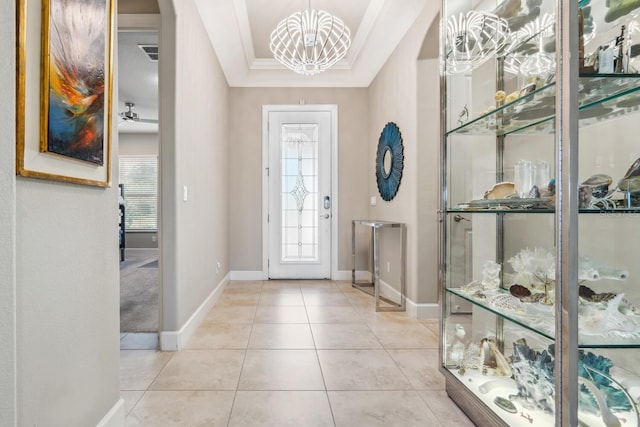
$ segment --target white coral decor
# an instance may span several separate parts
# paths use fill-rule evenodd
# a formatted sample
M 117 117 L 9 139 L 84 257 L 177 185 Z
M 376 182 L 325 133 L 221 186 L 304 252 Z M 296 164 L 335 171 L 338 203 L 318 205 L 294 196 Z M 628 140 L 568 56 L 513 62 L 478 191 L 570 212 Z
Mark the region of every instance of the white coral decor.
M 524 286 L 530 286 L 534 288 L 544 288 L 550 285 L 555 279 L 555 258 L 553 254 L 541 248 L 535 248 L 532 250 L 528 248 L 521 250 L 518 254 L 508 260 L 515 272 L 513 279 L 513 283 L 517 283 Z
M 484 263 L 482 274 L 482 284 L 485 289 L 497 289 L 500 284 L 500 277 L 501 265 L 493 261 L 489 260 Z

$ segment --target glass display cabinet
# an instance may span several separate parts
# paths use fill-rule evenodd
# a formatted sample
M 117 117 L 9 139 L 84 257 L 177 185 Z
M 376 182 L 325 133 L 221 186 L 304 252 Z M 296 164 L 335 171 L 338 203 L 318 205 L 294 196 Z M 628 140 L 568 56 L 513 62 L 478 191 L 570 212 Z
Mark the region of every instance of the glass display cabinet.
M 640 390 L 640 128 L 640 0 L 589 0 L 579 1 L 523 0 L 489 1 L 443 0 L 441 12 L 441 178 L 439 276 L 441 308 L 441 368 L 449 395 L 477 425 L 540 426 L 639 426 Z

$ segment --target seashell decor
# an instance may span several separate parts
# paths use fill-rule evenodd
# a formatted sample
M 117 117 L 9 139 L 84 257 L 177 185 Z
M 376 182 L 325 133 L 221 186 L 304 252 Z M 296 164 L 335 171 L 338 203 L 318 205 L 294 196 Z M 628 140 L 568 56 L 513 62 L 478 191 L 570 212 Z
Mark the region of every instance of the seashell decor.
M 491 189 L 484 193 L 484 199 L 492 199 L 490 200 L 499 199 L 503 199 L 514 196 L 516 193 L 515 184 L 512 182 L 500 182 L 493 185 Z
M 618 188 L 622 191 L 627 191 L 633 193 L 640 191 L 640 157 L 631 165 L 627 171 L 624 176 L 618 183 Z

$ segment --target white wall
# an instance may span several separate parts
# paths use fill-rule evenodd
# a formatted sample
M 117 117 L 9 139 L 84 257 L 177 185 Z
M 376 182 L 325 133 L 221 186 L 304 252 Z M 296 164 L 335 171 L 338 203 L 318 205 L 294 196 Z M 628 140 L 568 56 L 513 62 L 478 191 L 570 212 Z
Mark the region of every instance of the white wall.
M 393 200 L 389 202 L 382 201 L 378 194 L 375 176 L 371 172 L 369 184 L 369 195 L 378 195 L 378 204 L 369 209 L 369 216 L 376 219 L 403 222 L 407 225 L 407 295 L 414 303 L 433 303 L 437 301 L 437 270 L 430 272 L 421 272 L 428 277 L 418 276 L 419 260 L 418 247 L 419 220 L 424 218 L 423 209 L 437 210 L 437 197 L 424 207 L 425 196 L 418 197 L 423 183 L 419 181 L 418 168 L 428 167 L 418 160 L 432 155 L 437 158 L 439 139 L 425 140 L 418 138 L 418 121 L 432 122 L 435 127 L 438 123 L 438 117 L 418 117 L 418 69 L 417 62 L 420 50 L 427 31 L 438 12 L 439 8 L 427 1 L 424 8 L 407 34 L 371 84 L 369 96 L 369 170 L 374 172 L 377 144 L 380 134 L 386 123 L 395 122 L 401 130 L 404 146 L 404 171 L 399 191 Z M 433 222 L 431 230 L 425 230 L 420 233 L 435 236 L 437 223 Z M 438 105 L 439 99 L 436 94 L 432 94 L 432 102 Z M 432 269 L 438 267 L 434 261 Z M 392 248 L 391 253 L 400 250 Z
M 338 270 L 351 270 L 351 220 L 366 217 L 368 200 L 367 181 L 369 173 L 367 158 L 367 124 L 368 98 L 366 89 L 322 88 L 232 88 L 230 104 L 230 131 L 231 143 L 229 163 L 235 166 L 230 170 L 229 188 L 233 196 L 230 201 L 230 253 L 231 271 L 262 271 L 262 105 L 299 104 L 301 99 L 307 104 L 338 104 L 338 205 L 339 209 L 338 224 Z
M 178 331 L 229 272 L 228 202 L 229 146 L 228 126 L 229 89 L 193 0 L 161 0 L 159 4 L 162 16 L 160 76 L 160 119 L 161 195 L 161 245 L 163 298 L 164 302 L 162 331 Z M 183 186 L 188 188 L 188 201 L 183 201 Z M 221 270 L 216 274 L 216 262 L 221 262 Z
M 4 140 L 0 147 L 0 220 L 0 291 L 0 425 L 9 427 L 16 424 L 16 324 L 15 320 L 16 310 L 15 243 L 15 211 L 16 207 L 15 192 L 15 79 L 15 2 L 10 0 L 0 0 L 0 8 L 4 11 L 0 16 L 0 56 L 6 59 L 0 62 L 0 133 Z

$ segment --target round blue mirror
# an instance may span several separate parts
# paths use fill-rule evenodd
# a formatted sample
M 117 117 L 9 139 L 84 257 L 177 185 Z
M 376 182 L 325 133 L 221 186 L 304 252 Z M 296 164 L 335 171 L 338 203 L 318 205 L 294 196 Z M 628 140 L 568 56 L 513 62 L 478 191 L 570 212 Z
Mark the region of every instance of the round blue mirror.
M 376 177 L 378 189 L 381 196 L 385 201 L 389 201 L 393 199 L 397 193 L 401 181 L 404 162 L 404 151 L 401 134 L 397 125 L 392 122 L 388 122 L 385 126 L 379 138 L 376 159 Z

